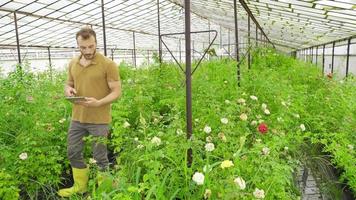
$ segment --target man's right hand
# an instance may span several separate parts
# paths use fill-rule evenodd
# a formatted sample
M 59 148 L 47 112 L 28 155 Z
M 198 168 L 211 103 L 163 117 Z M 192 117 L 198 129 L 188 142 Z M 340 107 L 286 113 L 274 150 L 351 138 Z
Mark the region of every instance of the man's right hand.
M 65 96 L 69 97 L 70 96 L 75 96 L 77 92 L 76 92 L 75 88 L 71 87 L 67 85 L 66 84 L 65 91 Z

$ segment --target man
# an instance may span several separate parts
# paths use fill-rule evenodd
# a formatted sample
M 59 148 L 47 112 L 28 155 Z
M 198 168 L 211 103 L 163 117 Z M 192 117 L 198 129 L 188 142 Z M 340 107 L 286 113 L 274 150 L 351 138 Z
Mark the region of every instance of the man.
M 107 148 L 104 141 L 107 137 L 109 129 L 108 125 L 111 121 L 111 103 L 121 96 L 121 86 L 118 69 L 117 65 L 111 60 L 96 51 L 96 34 L 91 28 L 82 28 L 76 35 L 77 43 L 81 53 L 79 57 L 76 57 L 71 60 L 68 67 L 68 78 L 65 87 L 65 97 L 76 96 L 81 96 L 85 97 L 85 101 L 78 101 L 73 103 L 72 119 L 68 133 L 67 142 L 68 143 L 67 154 L 72 168 L 74 183 L 72 187 L 64 189 L 58 191 L 59 196 L 64 197 L 68 197 L 76 193 L 83 193 L 87 191 L 89 169 L 83 157 L 83 150 L 84 144 L 83 137 L 89 134 L 94 137 L 94 141 L 92 145 L 93 155 L 100 170 L 103 171 L 107 169 L 109 163 L 107 155 Z

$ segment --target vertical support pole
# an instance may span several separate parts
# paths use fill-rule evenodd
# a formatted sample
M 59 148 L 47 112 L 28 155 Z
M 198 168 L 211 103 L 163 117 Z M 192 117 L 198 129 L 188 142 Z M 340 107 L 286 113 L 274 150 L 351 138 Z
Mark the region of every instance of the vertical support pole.
M 209 31 L 209 33 L 208 38 L 208 43 L 209 41 L 208 46 L 210 45 L 211 37 L 210 32 Z M 210 31 L 210 30 L 211 28 L 210 21 L 208 21 L 208 30 Z M 210 60 L 210 55 L 209 55 L 208 59 L 209 58 L 208 60 Z M 209 49 L 208 48 L 208 50 L 209 50 Z
M 194 40 L 192 40 L 192 62 L 194 62 L 195 58 L 195 47 Z
M 316 65 L 318 65 L 318 46 L 316 46 Z
M 325 61 L 325 43 L 323 46 L 323 50 L 322 63 L 322 75 L 324 75 Z
M 181 64 L 182 62 L 182 57 L 181 44 L 181 39 L 179 39 L 179 60 Z
M 18 62 L 19 65 L 17 66 L 21 69 L 22 69 L 21 64 L 22 63 L 21 58 L 20 47 L 19 36 L 17 23 L 17 19 L 16 12 L 14 12 L 14 20 L 15 24 L 16 38 L 17 46 Z
M 349 60 L 350 54 L 350 50 L 351 40 L 351 36 L 348 40 L 347 49 L 347 53 L 346 68 L 346 77 L 348 77 L 349 65 L 350 58 Z
M 258 45 L 258 28 L 256 23 L 256 33 L 255 37 L 256 41 L 255 40 L 256 44 L 256 48 Z
M 220 25 L 220 34 L 219 32 L 220 38 L 219 44 L 220 48 L 219 46 L 220 50 L 218 50 L 222 53 L 221 51 L 223 47 L 222 40 L 222 29 Z M 222 55 L 220 55 L 220 59 L 222 59 Z
M 335 41 L 333 42 L 332 53 L 332 66 L 331 73 L 333 73 L 334 69 L 334 55 L 335 45 Z
M 106 40 L 106 34 L 105 21 L 104 6 L 104 0 L 101 0 L 102 17 L 103 32 L 103 36 L 104 50 L 104 55 L 107 56 Z
M 111 58 L 114 62 L 114 49 L 111 49 Z
M 235 31 L 235 48 L 237 64 L 237 75 L 238 83 L 238 87 L 240 87 L 240 65 L 239 61 L 240 63 L 239 54 L 239 46 L 238 42 L 239 44 L 238 35 L 238 30 L 237 13 L 237 8 L 236 1 L 238 0 L 234 0 L 234 15 Z
M 163 62 L 162 61 L 162 45 L 161 41 L 160 26 L 160 2 L 161 1 L 157 0 L 157 17 L 158 23 L 157 21 L 158 25 L 158 39 L 159 51 L 158 49 L 159 53 L 159 63 Z
M 50 76 L 51 80 L 53 79 L 52 72 L 52 68 L 51 55 L 50 48 L 48 45 L 47 49 L 48 53 L 49 63 Z
M 231 44 L 230 33 L 230 29 L 228 29 L 228 51 L 230 56 L 231 54 L 231 47 L 230 49 Z
M 187 140 L 190 140 L 192 136 L 192 105 L 191 96 L 192 98 L 191 89 L 191 42 L 190 13 L 190 0 L 185 0 L 185 7 L 184 5 L 185 11 L 185 43 L 186 53 L 185 51 L 186 57 L 186 71 L 185 69 L 186 77 L 186 109 L 187 135 Z M 187 152 L 187 156 L 188 162 L 187 164 L 189 168 L 190 167 L 192 163 L 193 158 L 192 154 L 192 150 L 190 147 Z
M 251 69 L 251 56 L 250 51 L 251 53 L 250 49 L 251 51 L 250 35 L 250 16 L 248 16 L 248 49 L 247 47 L 248 53 L 248 69 Z
M 211 28 L 210 21 L 208 21 L 208 22 L 208 28 L 209 32 Z M 210 31 L 209 33 L 208 38 L 208 39 L 210 45 L 211 38 Z
M 311 47 L 311 63 L 313 63 L 313 47 Z
M 137 67 L 136 60 L 136 53 L 135 38 L 135 33 L 133 30 L 133 56 L 134 60 L 133 58 L 134 67 L 136 68 Z

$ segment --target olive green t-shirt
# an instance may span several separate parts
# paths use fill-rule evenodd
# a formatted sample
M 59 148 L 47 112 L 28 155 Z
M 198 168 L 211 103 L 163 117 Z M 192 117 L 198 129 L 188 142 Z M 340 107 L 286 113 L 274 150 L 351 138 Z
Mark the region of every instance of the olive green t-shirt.
M 74 58 L 70 61 L 68 68 L 68 82 L 73 82 L 75 88 L 77 92 L 76 96 L 93 97 L 99 100 L 103 98 L 108 95 L 111 91 L 109 87 L 108 82 L 115 81 L 119 81 L 119 76 L 118 67 L 113 61 L 99 53 L 96 53 L 90 65 L 86 67 L 84 67 L 79 63 L 80 59 L 80 55 Z M 72 112 L 72 120 L 81 122 L 82 123 L 107 124 L 111 122 L 111 105 L 109 104 L 98 107 L 86 107 L 78 104 L 74 104 Z

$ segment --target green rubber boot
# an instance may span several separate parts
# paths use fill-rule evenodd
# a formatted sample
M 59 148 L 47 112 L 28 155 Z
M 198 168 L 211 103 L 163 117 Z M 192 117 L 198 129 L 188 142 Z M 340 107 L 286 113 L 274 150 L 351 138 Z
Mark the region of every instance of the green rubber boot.
M 82 194 L 86 192 L 87 191 L 87 187 L 89 176 L 89 167 L 83 169 L 73 168 L 72 167 L 74 183 L 72 187 L 59 190 L 58 193 L 59 196 L 64 197 L 69 197 L 74 194 Z

